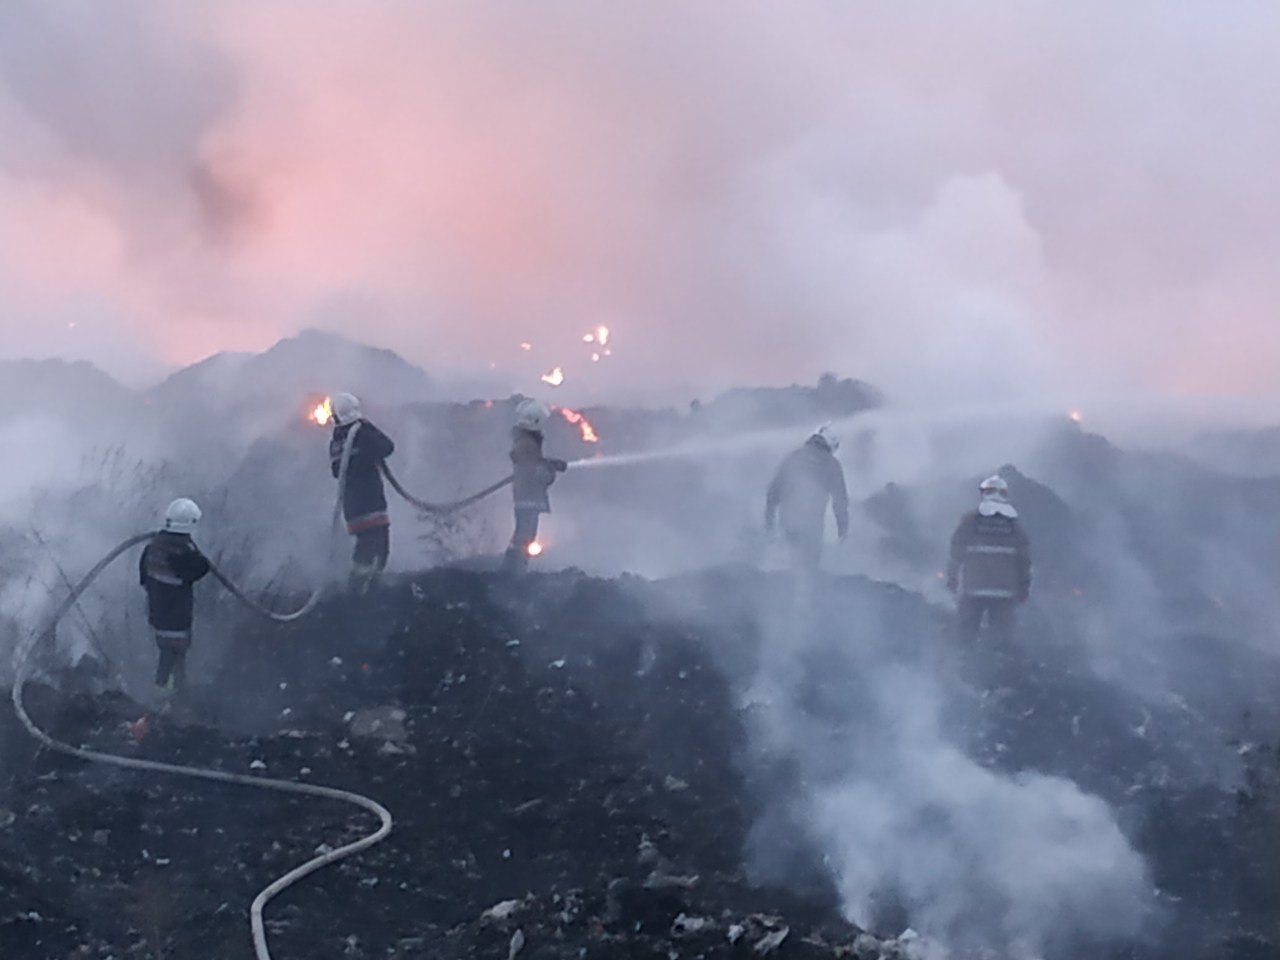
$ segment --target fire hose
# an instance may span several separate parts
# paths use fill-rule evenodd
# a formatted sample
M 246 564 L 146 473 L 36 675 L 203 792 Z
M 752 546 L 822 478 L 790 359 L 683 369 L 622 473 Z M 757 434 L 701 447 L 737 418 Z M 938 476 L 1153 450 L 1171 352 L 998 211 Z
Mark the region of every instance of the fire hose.
M 356 435 L 360 428 L 358 421 L 346 436 L 341 456 L 337 481 L 337 494 L 332 514 L 326 563 L 318 585 L 301 607 L 289 613 L 276 613 L 250 597 L 214 564 L 210 561 L 210 572 L 231 594 L 252 610 L 276 622 L 286 623 L 298 620 L 313 610 L 321 599 L 333 561 L 337 532 L 342 515 L 342 504 L 346 485 L 349 463 Z
M 440 504 L 428 502 L 415 497 L 402 486 L 384 460 L 380 464 L 382 472 L 391 486 L 406 501 L 424 513 L 432 514 L 451 513 L 465 508 L 484 499 L 512 483 L 515 478 L 510 475 L 467 497 L 456 501 Z
M 128 549 L 152 537 L 153 532 L 131 536 L 110 551 L 73 589 L 56 610 L 45 632 L 32 634 L 18 650 L 11 699 L 18 718 L 30 734 L 48 749 L 73 757 L 127 769 L 168 774 L 340 801 L 357 806 L 376 815 L 381 822 L 377 830 L 357 840 L 312 858 L 275 880 L 257 895 L 250 906 L 250 923 L 256 960 L 271 960 L 262 914 L 267 903 L 281 892 L 317 870 L 373 846 L 389 834 L 393 821 L 389 811 L 371 798 L 345 790 L 284 780 L 255 777 L 209 769 L 113 755 L 75 746 L 56 740 L 38 727 L 27 712 L 23 700 L 30 655 L 39 641 L 53 636 L 58 624 L 99 574 Z

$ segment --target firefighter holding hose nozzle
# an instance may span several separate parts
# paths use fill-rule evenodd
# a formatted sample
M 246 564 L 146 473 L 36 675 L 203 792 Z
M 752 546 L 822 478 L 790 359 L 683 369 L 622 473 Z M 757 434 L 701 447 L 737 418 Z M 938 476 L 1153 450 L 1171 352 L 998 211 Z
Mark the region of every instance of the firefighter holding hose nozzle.
M 1016 605 L 1028 599 L 1031 583 L 1031 563 L 1029 541 L 1019 521 L 1017 509 L 1008 501 L 1008 484 L 998 474 L 981 481 L 979 507 L 964 516 L 952 537 L 946 584 L 958 600 L 958 630 L 961 641 L 971 644 L 976 641 L 985 617 L 990 632 L 999 643 L 1011 640 Z
M 153 629 L 159 653 L 155 681 L 163 696 L 168 697 L 186 685 L 186 657 L 192 641 L 193 611 L 193 586 L 209 572 L 210 564 L 193 542 L 192 536 L 202 515 L 199 506 L 191 499 L 179 498 L 170 503 L 165 513 L 164 529 L 153 536 L 144 549 L 139 562 L 140 583 L 145 588 L 148 602 L 148 622 Z
M 551 412 L 546 405 L 534 399 L 525 399 L 517 406 L 510 455 L 513 466 L 513 498 L 515 529 L 504 559 L 504 572 L 519 574 L 526 570 L 531 548 L 537 539 L 540 514 L 550 512 L 549 489 L 558 474 L 564 472 L 568 465 L 565 460 L 543 457 L 543 428 Z
M 355 537 L 350 583 L 353 592 L 366 594 L 385 567 L 389 554 L 389 519 L 380 463 L 396 449 L 391 439 L 363 416 L 359 399 L 348 393 L 334 394 L 330 402 L 334 424 L 329 450 L 332 474 L 335 479 L 339 477 L 343 453 L 350 431 L 357 429 L 349 456 L 343 494 L 343 512 L 349 533 Z

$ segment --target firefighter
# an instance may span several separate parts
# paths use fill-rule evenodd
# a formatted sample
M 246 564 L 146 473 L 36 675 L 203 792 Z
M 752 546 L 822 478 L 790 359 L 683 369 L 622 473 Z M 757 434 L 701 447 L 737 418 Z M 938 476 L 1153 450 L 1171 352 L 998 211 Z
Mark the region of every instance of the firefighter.
M 354 592 L 365 594 L 386 565 L 390 548 L 388 512 L 381 471 L 382 461 L 394 452 L 394 442 L 371 422 L 363 417 L 359 400 L 350 393 L 338 393 L 331 400 L 334 428 L 330 444 L 331 471 L 335 479 L 339 476 L 344 448 L 350 431 L 359 424 L 350 452 L 343 495 L 343 512 L 348 531 L 355 539 L 350 580 Z
M 537 400 L 525 399 L 517 406 L 510 456 L 513 466 L 513 498 L 515 529 L 504 559 L 504 570 L 510 573 L 520 573 L 526 569 L 531 545 L 536 541 L 540 514 L 550 512 L 549 489 L 558 474 L 567 470 L 566 460 L 543 457 L 543 427 L 550 414 L 549 407 Z
M 201 517 L 199 506 L 190 499 L 180 498 L 171 502 L 165 512 L 164 529 L 153 536 L 144 549 L 139 564 L 140 583 L 145 588 L 148 602 L 148 621 L 153 630 L 159 653 L 155 683 L 165 697 L 186 686 L 185 660 L 192 641 L 193 609 L 193 585 L 209 572 L 210 564 L 193 542 L 192 535 Z
M 849 523 L 848 496 L 843 468 L 835 455 L 840 443 L 827 424 L 816 429 L 802 446 L 785 456 L 766 492 L 765 529 L 771 533 L 780 519 L 783 534 L 790 548 L 794 571 L 808 578 L 817 572 L 822 549 L 826 514 L 829 504 L 834 514 L 839 541 L 846 539 Z
M 947 579 L 948 589 L 958 598 L 959 637 L 968 644 L 976 641 L 985 616 L 990 634 L 1001 643 L 1011 638 L 1017 604 L 1028 600 L 1031 582 L 1031 564 L 1028 538 L 1019 522 L 1017 511 L 1009 501 L 1007 484 L 998 474 L 981 482 L 979 507 L 963 517 L 951 540 Z

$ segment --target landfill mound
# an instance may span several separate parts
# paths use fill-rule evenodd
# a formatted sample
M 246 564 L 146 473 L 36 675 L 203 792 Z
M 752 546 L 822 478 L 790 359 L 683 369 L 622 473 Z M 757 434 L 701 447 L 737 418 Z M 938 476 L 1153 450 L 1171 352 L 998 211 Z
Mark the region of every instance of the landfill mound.
M 840 920 L 831 891 L 803 896 L 751 886 L 742 873 L 742 850 L 752 817 L 737 764 L 743 734 L 725 680 L 698 642 L 677 625 L 653 621 L 619 587 L 568 573 L 511 584 L 486 575 L 444 570 L 388 583 L 375 599 L 330 601 L 315 617 L 290 628 L 246 625 L 210 686 L 193 689 L 188 708 L 136 725 L 143 708 L 118 694 L 69 696 L 33 685 L 27 699 L 36 720 L 58 738 L 110 752 L 342 787 L 370 795 L 390 808 L 397 822 L 387 842 L 295 886 L 266 909 L 269 940 L 277 957 L 501 956 L 516 948 L 538 957 L 623 956 L 831 956 L 834 944 L 851 945 L 861 932 Z M 6 957 L 252 957 L 245 914 L 259 888 L 327 844 L 330 848 L 369 832 L 371 819 L 340 804 L 108 768 L 41 752 L 7 714 L 0 724 L 3 749 L 0 926 Z M 578 610 L 576 635 L 549 622 L 567 606 Z
M 787 594 L 787 578 L 739 567 L 664 581 L 594 579 L 573 571 L 511 579 L 448 568 L 390 580 L 370 599 L 333 598 L 307 620 L 283 627 L 249 621 L 234 633 L 219 672 L 192 690 L 185 706 L 139 726 L 140 706 L 119 693 L 75 694 L 33 684 L 26 697 L 35 720 L 60 739 L 115 753 L 339 787 L 369 795 L 391 809 L 396 824 L 388 840 L 289 889 L 265 910 L 275 957 L 887 957 L 921 955 L 908 932 L 912 904 L 885 902 L 879 938 L 843 921 L 836 883 L 801 823 L 787 819 L 803 777 L 792 758 L 758 741 L 747 690 L 765 655 L 759 604 Z M 369 833 L 373 818 L 338 803 L 115 769 L 40 752 L 7 710 L 0 718 L 0 940 L 13 958 L 249 958 L 247 905 L 264 885 L 311 855 Z M 955 673 L 955 736 L 969 754 L 994 771 L 1039 770 L 1069 778 L 1119 810 L 1162 891 L 1167 923 L 1151 940 L 1061 956 L 1162 957 L 1172 943 L 1187 957 L 1274 957 L 1276 868 L 1274 751 L 1254 742 L 1255 775 L 1243 791 L 1209 789 L 1185 772 L 1194 723 L 1185 704 L 1151 709 L 1139 727 L 1131 694 L 1082 671 L 1069 647 L 1038 641 L 1033 617 L 1024 644 L 1004 651 L 970 651 Z M 944 655 L 945 617 L 915 594 L 861 577 L 827 578 L 815 606 L 840 628 L 797 663 L 803 710 L 839 745 L 873 732 L 863 711 L 873 694 L 843 662 L 856 644 L 883 644 L 876 656 L 920 664 Z M 771 853 L 765 865 L 753 854 L 764 841 Z

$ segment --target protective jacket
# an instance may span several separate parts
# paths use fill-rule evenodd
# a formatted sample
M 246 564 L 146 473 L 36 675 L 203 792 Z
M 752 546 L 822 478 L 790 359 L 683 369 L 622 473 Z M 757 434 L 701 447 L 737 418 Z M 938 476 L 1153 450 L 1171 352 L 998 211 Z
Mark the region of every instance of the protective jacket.
M 828 503 L 834 512 L 838 535 L 843 538 L 847 532 L 849 520 L 847 491 L 843 469 L 833 453 L 822 443 L 811 440 L 785 457 L 778 469 L 767 491 L 765 524 L 770 530 L 779 518 L 784 532 L 792 538 L 821 542 Z
M 515 510 L 534 510 L 544 513 L 550 512 L 548 491 L 558 472 L 562 472 L 566 466 L 565 461 L 544 457 L 542 453 L 543 433 L 516 426 L 512 431 L 512 447 L 510 456 L 513 466 L 513 497 Z
M 948 586 L 962 597 L 993 599 L 1027 599 L 1031 584 L 1031 565 L 1029 541 L 1016 516 L 997 514 L 985 515 L 978 510 L 964 515 L 952 538 L 947 575 Z
M 140 584 L 146 589 L 148 601 L 148 623 L 158 631 L 186 632 L 191 630 L 193 617 L 193 584 L 209 572 L 210 564 L 188 535 L 165 531 L 157 533 L 144 548 L 139 565 Z
M 331 471 L 335 479 L 339 475 L 343 450 L 349 431 L 358 423 L 360 428 L 354 440 L 348 464 L 343 500 L 343 511 L 349 532 L 353 534 L 365 530 L 388 525 L 387 504 L 381 474 L 381 461 L 392 454 L 395 448 L 392 440 L 368 420 L 361 419 L 352 423 L 335 426 L 330 444 Z

